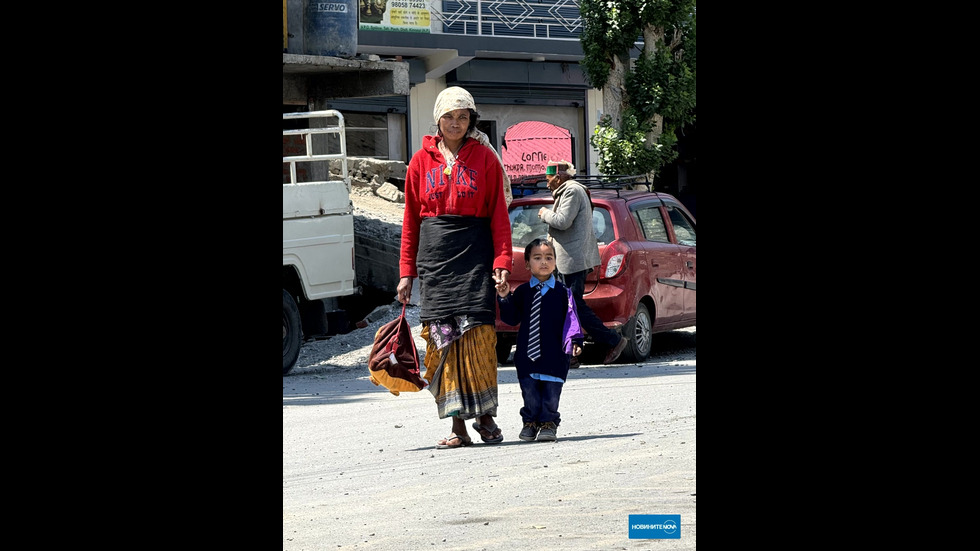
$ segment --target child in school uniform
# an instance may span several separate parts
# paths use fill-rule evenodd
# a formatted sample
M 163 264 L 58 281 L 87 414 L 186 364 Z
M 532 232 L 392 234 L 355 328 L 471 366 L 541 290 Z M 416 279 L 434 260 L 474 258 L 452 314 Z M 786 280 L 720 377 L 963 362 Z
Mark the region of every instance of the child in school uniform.
M 519 325 L 514 359 L 524 403 L 520 411 L 524 425 L 519 437 L 523 441 L 557 441 L 556 431 L 561 422 L 558 410 L 561 392 L 569 370 L 570 357 L 581 355 L 584 336 L 579 325 L 574 298 L 568 288 L 555 278 L 555 249 L 550 241 L 538 238 L 527 245 L 524 256 L 532 277 L 528 283 L 520 285 L 511 293 L 510 284 L 499 280 L 496 286 L 501 320 L 510 325 Z

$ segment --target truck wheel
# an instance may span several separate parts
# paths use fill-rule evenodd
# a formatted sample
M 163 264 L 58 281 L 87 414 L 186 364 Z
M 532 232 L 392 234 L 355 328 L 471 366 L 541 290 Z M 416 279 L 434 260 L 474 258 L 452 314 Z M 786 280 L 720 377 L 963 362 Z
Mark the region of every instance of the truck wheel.
M 652 343 L 652 327 L 653 323 L 646 305 L 642 303 L 638 303 L 636 315 L 624 326 L 623 336 L 627 339 L 628 344 L 622 353 L 621 358 L 627 362 L 642 362 L 649 356 Z
M 291 295 L 284 288 L 283 293 L 283 375 L 288 374 L 292 369 L 297 361 L 301 344 L 302 333 L 302 329 L 299 310 L 296 303 Z

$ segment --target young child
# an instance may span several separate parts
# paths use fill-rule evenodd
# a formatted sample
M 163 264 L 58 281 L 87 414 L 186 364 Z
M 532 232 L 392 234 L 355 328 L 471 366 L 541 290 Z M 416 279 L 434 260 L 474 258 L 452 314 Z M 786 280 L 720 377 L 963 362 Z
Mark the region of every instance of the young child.
M 501 320 L 510 325 L 519 325 L 514 361 L 525 405 L 520 411 L 525 426 L 518 437 L 525 441 L 555 441 L 560 419 L 558 408 L 561 391 L 569 370 L 570 355 L 578 356 L 582 353 L 583 334 L 580 328 L 573 298 L 569 289 L 555 279 L 554 272 L 556 267 L 555 250 L 551 242 L 539 238 L 528 244 L 524 255 L 527 267 L 532 276 L 529 283 L 519 285 L 511 295 L 509 282 L 499 280 L 496 286 Z M 533 309 L 539 283 L 541 295 L 537 315 Z

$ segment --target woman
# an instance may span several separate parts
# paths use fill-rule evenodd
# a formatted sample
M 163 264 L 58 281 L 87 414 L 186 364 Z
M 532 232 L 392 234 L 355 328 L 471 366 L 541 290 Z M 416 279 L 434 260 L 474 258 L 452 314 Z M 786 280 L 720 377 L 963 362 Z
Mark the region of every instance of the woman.
M 473 426 L 485 443 L 500 443 L 504 438 L 494 419 L 498 405 L 495 318 L 495 284 L 506 281 L 512 266 L 512 246 L 502 163 L 485 135 L 476 128 L 478 115 L 472 96 L 462 87 L 449 87 L 438 95 L 433 112 L 438 135 L 424 135 L 422 148 L 413 155 L 407 170 L 397 299 L 404 304 L 410 301 L 414 277 L 419 277 L 421 334 L 427 341 L 424 376 L 434 396 L 440 418 L 452 417 L 452 433 L 437 443 L 437 449 L 455 448 L 472 444 L 465 421 L 475 419 Z

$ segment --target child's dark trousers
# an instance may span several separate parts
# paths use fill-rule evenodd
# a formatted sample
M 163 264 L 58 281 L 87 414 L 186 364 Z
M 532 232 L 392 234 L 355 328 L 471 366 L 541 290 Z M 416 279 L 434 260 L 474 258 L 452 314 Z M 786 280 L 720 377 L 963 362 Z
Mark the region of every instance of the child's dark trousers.
M 524 405 L 521 409 L 520 413 L 524 422 L 534 422 L 540 424 L 551 422 L 557 427 L 560 423 L 560 415 L 558 410 L 563 384 L 558 382 L 545 381 L 528 377 L 519 379 Z

